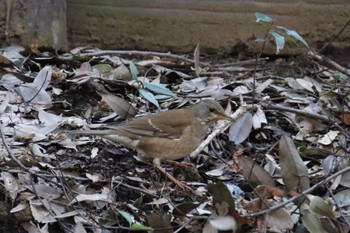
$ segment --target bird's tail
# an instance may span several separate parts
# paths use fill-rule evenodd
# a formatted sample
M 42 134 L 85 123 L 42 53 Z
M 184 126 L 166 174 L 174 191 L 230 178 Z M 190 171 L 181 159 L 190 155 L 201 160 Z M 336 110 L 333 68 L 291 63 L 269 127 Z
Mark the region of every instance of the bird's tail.
M 100 136 L 115 134 L 115 129 L 114 131 L 110 130 L 106 129 L 108 130 L 70 130 L 64 131 L 65 134 L 70 137 L 73 137 L 77 135 L 102 135 Z

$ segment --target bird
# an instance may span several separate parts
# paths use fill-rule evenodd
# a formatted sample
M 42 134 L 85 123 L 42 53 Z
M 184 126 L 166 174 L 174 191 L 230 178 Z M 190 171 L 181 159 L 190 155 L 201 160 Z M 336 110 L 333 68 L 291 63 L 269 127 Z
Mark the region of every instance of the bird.
M 133 118 L 120 126 L 110 126 L 106 129 L 96 130 L 75 130 L 65 131 L 69 135 L 97 135 L 119 144 L 130 149 L 135 149 L 138 153 L 147 158 L 153 159 L 153 165 L 166 175 L 169 179 L 182 188 L 190 188 L 180 183 L 170 174 L 161 167 L 161 162 L 168 160 L 175 160 L 186 157 L 199 146 L 206 136 L 211 125 L 219 120 L 227 120 L 232 121 L 233 119 L 226 114 L 222 106 L 216 101 L 209 99 L 204 99 L 186 108 L 174 109 Z

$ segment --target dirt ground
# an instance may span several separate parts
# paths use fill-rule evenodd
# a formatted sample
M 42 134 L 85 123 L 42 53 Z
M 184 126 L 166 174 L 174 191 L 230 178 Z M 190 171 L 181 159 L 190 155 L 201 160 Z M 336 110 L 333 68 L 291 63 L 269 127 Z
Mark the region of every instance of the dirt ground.
M 348 217 L 343 214 L 348 204 L 343 198 L 350 187 L 346 178 L 348 163 L 350 88 L 346 71 L 338 68 L 349 67 L 349 54 L 331 49 L 321 56 L 329 59 L 321 61 L 312 56 L 256 58 L 251 54 L 235 54 L 216 57 L 202 54 L 198 60 L 189 56 L 148 52 L 123 54 L 99 51 L 91 48 L 81 48 L 66 54 L 56 54 L 46 50 L 28 54 L 18 53 L 11 57 L 1 56 L 1 102 L 1 173 L 2 227 L 7 231 L 15 225 L 19 227 L 12 232 L 138 232 L 146 231 L 163 232 L 296 232 L 318 231 L 320 225 L 327 232 L 345 232 L 349 230 Z M 176 162 L 189 162 L 191 166 L 171 165 L 163 162 L 161 166 L 178 180 L 190 186 L 194 192 L 177 187 L 147 160 L 134 150 L 98 136 L 69 136 L 67 130 L 88 130 L 124 124 L 123 113 L 130 118 L 189 106 L 206 97 L 217 100 L 236 121 L 220 122 L 212 126 L 208 132 L 208 139 L 199 151 Z M 344 178 L 335 178 L 342 173 Z

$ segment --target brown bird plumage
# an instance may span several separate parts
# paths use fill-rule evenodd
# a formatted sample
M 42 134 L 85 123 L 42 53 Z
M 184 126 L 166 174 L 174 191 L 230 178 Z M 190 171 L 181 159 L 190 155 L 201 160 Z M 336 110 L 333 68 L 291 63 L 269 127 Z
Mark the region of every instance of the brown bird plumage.
M 171 110 L 134 118 L 122 126 L 110 127 L 104 130 L 85 130 L 67 131 L 68 134 L 79 135 L 99 135 L 114 142 L 119 143 L 128 148 L 134 149 L 143 156 L 153 159 L 154 164 L 159 167 L 161 160 L 175 160 L 187 156 L 198 147 L 205 137 L 210 126 L 215 122 L 219 120 L 232 120 L 224 111 L 220 104 L 213 100 L 205 99 L 187 108 Z

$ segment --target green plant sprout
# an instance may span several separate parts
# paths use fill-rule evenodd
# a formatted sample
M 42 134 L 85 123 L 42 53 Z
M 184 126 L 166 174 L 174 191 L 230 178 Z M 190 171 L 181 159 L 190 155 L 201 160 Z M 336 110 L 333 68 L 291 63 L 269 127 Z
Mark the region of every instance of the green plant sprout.
M 270 26 L 265 37 L 265 38 L 257 38 L 256 41 L 259 42 L 266 42 L 266 38 L 267 38 L 268 34 L 272 35 L 276 45 L 276 54 L 280 54 L 279 53 L 285 46 L 285 39 L 286 39 L 296 44 L 298 41 L 302 43 L 305 47 L 309 48 L 308 44 L 307 43 L 302 36 L 301 36 L 294 30 L 287 29 L 286 27 L 280 26 L 274 26 L 274 20 L 270 16 L 260 13 L 256 12 L 258 13 L 255 13 L 256 19 L 256 23 L 266 23 Z
M 119 210 L 117 208 L 117 210 L 122 217 L 129 223 L 129 227 L 134 230 L 141 230 L 148 231 L 153 230 L 153 228 L 146 226 L 142 224 L 138 223 L 132 215 L 125 211 Z

